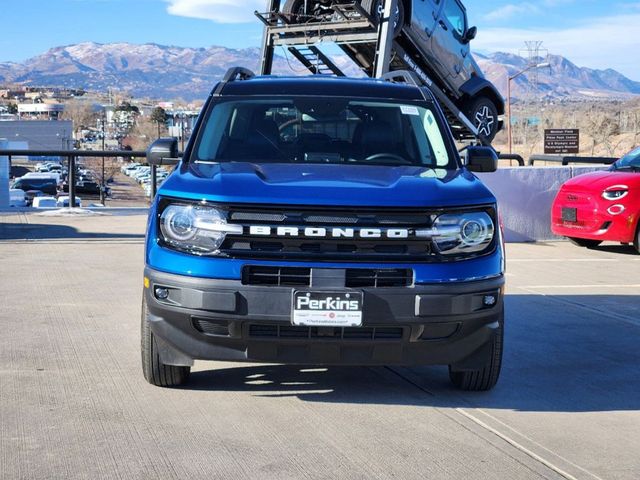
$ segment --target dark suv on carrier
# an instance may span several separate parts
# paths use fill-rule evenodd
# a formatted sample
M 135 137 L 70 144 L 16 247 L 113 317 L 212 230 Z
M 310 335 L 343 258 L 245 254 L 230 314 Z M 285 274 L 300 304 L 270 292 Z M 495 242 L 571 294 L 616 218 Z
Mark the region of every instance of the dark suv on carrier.
M 491 142 L 501 127 L 499 116 L 505 113 L 504 100 L 494 85 L 485 78 L 479 66 L 474 60 L 470 50 L 470 42 L 476 37 L 477 29 L 468 25 L 466 9 L 459 0 L 399 0 L 394 15 L 394 34 L 396 38 L 402 34 L 422 59 L 420 65 L 432 79 L 449 97 L 454 103 L 478 128 L 480 134 Z M 332 7 L 339 4 L 353 4 L 355 0 L 287 0 L 281 11 L 290 23 L 300 23 L 339 20 Z M 358 0 L 365 11 L 376 21 L 382 15 L 383 4 L 382 0 Z M 340 45 L 352 56 L 365 52 L 371 56 L 371 49 L 364 44 Z

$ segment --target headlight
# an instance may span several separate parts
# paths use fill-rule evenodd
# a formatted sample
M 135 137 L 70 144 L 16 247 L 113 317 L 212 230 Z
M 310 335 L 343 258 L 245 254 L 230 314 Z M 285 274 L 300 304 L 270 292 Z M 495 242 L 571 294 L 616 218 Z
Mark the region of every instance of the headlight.
M 238 225 L 227 224 L 224 212 L 215 208 L 197 205 L 169 205 L 162 213 L 160 217 L 160 230 L 162 238 L 165 244 L 178 250 L 200 255 L 208 255 L 217 253 L 227 234 L 242 234 L 242 227 Z
M 609 187 L 603 192 L 602 196 L 604 199 L 612 201 L 621 199 L 625 197 L 628 193 L 628 186 L 624 185 L 617 185 L 615 186 Z
M 491 243 L 493 239 L 495 229 L 493 221 L 487 213 L 481 212 L 471 212 L 473 213 L 449 214 L 445 214 L 438 217 L 433 224 L 432 235 L 432 240 L 437 251 L 442 254 L 447 255 L 454 255 L 480 252 L 486 249 Z

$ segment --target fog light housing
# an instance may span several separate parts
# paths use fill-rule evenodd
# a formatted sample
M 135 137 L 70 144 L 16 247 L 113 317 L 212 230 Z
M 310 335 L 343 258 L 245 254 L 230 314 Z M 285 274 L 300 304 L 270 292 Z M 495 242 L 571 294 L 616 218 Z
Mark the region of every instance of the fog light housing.
M 496 305 L 497 303 L 497 296 L 495 295 L 485 295 L 483 298 L 483 305 L 486 307 L 492 307 Z
M 169 296 L 169 291 L 167 288 L 161 287 L 155 287 L 154 292 L 155 297 L 159 300 L 166 300 Z

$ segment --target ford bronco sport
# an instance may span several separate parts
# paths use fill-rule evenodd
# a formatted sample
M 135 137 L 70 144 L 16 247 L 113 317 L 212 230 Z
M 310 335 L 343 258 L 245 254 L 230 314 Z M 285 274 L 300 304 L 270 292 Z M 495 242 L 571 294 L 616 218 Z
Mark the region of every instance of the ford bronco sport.
M 245 69 L 234 69 L 209 96 L 188 147 L 179 161 L 176 139 L 159 139 L 148 150 L 148 161 L 154 165 L 180 163 L 160 188 L 149 214 L 142 314 L 142 363 L 145 379 L 157 386 L 176 386 L 186 381 L 195 359 L 322 365 L 448 365 L 453 384 L 465 390 L 488 390 L 495 385 L 500 371 L 503 340 L 504 253 L 495 197 L 471 171 L 496 171 L 496 153 L 488 147 L 468 147 L 463 164 L 441 110 L 427 88 L 372 79 L 255 77 Z

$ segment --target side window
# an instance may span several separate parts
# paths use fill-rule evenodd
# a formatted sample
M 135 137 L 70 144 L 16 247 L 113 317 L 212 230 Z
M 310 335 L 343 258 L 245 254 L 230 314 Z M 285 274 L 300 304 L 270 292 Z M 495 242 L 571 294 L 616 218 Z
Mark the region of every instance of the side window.
M 466 28 L 466 21 L 465 14 L 462 8 L 457 1 L 453 0 L 446 0 L 443 14 L 447 21 L 453 28 L 454 33 L 460 38 L 463 38 Z

